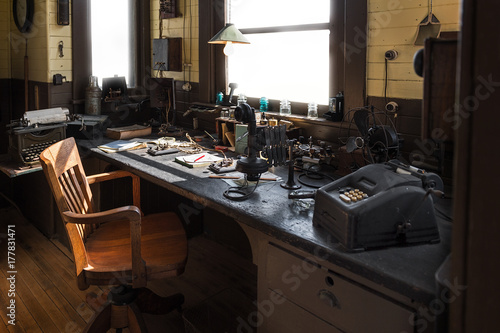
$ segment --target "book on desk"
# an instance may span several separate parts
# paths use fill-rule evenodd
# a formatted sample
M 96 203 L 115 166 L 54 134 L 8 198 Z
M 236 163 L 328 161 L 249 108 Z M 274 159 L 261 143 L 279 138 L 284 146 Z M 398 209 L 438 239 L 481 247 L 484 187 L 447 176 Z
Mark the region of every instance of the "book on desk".
M 152 129 L 150 126 L 134 125 L 130 126 L 119 127 L 113 128 L 107 128 L 106 132 L 106 136 L 112 139 L 118 140 L 122 140 L 151 135 Z
M 196 154 L 193 154 L 175 157 L 175 161 L 180 164 L 181 164 L 190 168 L 199 167 L 203 167 L 208 166 L 213 163 L 216 163 L 222 160 L 223 158 L 218 156 L 207 153 L 200 153 Z

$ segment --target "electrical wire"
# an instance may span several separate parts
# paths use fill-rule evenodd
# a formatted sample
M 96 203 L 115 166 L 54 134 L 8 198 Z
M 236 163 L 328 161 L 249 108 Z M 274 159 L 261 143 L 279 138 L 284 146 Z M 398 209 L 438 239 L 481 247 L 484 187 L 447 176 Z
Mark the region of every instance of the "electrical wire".
M 249 185 L 248 181 L 245 177 L 245 183 L 241 186 L 235 187 L 237 186 L 233 186 L 224 191 L 223 194 L 225 198 L 235 201 L 241 201 L 245 200 L 253 194 L 259 183 L 259 181 L 257 181 L 254 187 L 248 192 L 244 191 L 244 189 L 248 189 L 248 185 Z M 233 194 L 237 194 L 238 195 L 233 195 Z M 259 174 L 259 178 L 260 180 L 260 176 Z
M 333 177 L 318 171 L 312 170 L 311 170 L 314 165 L 313 165 L 308 168 L 304 168 L 296 166 L 293 168 L 301 171 L 305 171 L 297 177 L 297 181 L 303 185 L 306 186 L 313 188 L 319 188 L 324 185 L 326 185 L 327 184 L 318 185 L 307 183 L 301 179 L 304 177 L 308 177 L 314 179 L 319 180 L 327 178 L 331 181 L 334 181 L 338 179 L 338 178 Z M 311 175 L 315 175 L 319 176 L 319 178 L 315 178 L 311 177 Z
M 387 105 L 387 96 L 388 78 L 388 60 L 389 59 L 385 58 L 385 71 L 384 88 L 384 104 Z

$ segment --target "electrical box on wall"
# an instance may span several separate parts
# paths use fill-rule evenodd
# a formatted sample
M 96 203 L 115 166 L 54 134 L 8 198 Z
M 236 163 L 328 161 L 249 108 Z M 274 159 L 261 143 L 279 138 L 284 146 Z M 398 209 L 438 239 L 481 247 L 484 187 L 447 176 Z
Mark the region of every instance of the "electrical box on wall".
M 174 18 L 180 16 L 178 15 L 177 6 L 177 0 L 160 0 L 160 13 L 161 19 Z
M 182 38 L 164 38 L 162 39 L 153 39 L 153 70 L 168 71 L 173 71 L 182 72 Z

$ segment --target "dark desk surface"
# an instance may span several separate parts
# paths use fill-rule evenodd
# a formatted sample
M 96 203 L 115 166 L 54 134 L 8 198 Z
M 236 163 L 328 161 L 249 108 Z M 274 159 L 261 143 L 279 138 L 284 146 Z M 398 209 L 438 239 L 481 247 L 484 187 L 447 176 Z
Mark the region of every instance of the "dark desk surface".
M 0 157 L 0 171 L 1 171 L 11 178 L 17 177 L 28 173 L 37 172 L 42 170 L 40 162 L 30 166 L 26 166 L 19 162 L 12 161 L 8 154 L 2 154 Z
M 90 141 L 79 141 L 83 155 L 90 149 L 90 154 L 183 196 L 219 211 L 270 236 L 309 253 L 314 254 L 373 282 L 408 297 L 417 302 L 427 303 L 434 299 L 435 289 L 435 273 L 450 252 L 451 223 L 438 219 L 441 238 L 440 244 L 428 244 L 405 247 L 394 247 L 354 253 L 345 252 L 336 241 L 323 229 L 312 225 L 312 210 L 305 213 L 299 213 L 292 208 L 292 200 L 288 199 L 288 190 L 281 188 L 280 182 L 276 182 L 260 185 L 249 199 L 239 202 L 226 199 L 222 193 L 230 186 L 221 179 L 210 179 L 206 168 L 196 168 L 190 169 L 173 161 L 176 155 L 150 156 L 145 149 L 108 154 L 92 146 Z M 270 171 L 281 176 L 286 182 L 287 176 L 287 167 L 270 168 Z

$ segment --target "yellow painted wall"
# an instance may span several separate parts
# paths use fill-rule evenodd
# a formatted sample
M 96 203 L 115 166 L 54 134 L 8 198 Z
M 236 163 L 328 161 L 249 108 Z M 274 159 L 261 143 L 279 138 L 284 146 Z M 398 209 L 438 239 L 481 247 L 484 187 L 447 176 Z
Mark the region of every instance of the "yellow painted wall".
M 27 52 L 29 63 L 29 80 L 42 82 L 46 81 L 48 67 L 47 54 L 47 27 L 46 23 L 47 7 L 47 1 L 35 1 L 35 8 L 32 27 L 29 33 L 22 34 L 18 31 L 13 19 L 11 19 L 10 29 L 11 32 L 10 37 L 12 72 L 12 78 L 19 79 L 24 79 L 24 58 L 26 50 L 26 39 L 27 41 Z
M 61 74 L 66 77 L 67 82 L 72 81 L 72 40 L 71 27 L 72 19 L 70 10 L 70 25 L 65 26 L 57 25 L 57 0 L 49 0 L 47 9 L 48 15 L 48 36 L 47 40 L 48 62 L 47 82 L 52 82 L 53 74 Z M 63 56 L 60 58 L 59 49 L 59 42 L 63 41 Z
M 18 31 L 13 19 L 11 19 L 12 14 L 11 1 L 1 0 L 0 1 L 8 3 L 9 14 L 0 13 L 1 17 L 8 17 L 10 21 L 7 23 L 9 32 L 7 32 L 10 42 L 11 68 L 10 77 L 17 79 L 24 79 L 24 60 L 26 49 L 26 39 L 27 41 L 27 52 L 29 63 L 29 77 L 30 81 L 44 82 L 52 82 L 52 78 L 53 74 L 59 73 L 67 77 L 67 81 L 72 81 L 71 46 L 71 26 L 58 26 L 56 18 L 57 12 L 57 0 L 35 1 L 35 9 L 33 21 L 33 25 L 29 33 L 22 34 Z M 64 41 L 63 58 L 58 56 L 58 47 L 59 41 Z M 0 61 L 4 58 L 2 54 Z
M 423 95 L 423 79 L 415 74 L 413 67 L 413 57 L 416 51 L 424 46 L 415 46 L 414 42 L 417 32 L 417 27 L 421 20 L 429 14 L 428 0 L 368 0 L 368 31 L 367 54 L 367 96 L 384 97 L 385 60 L 384 55 L 387 50 L 395 49 L 398 53 L 398 59 L 388 62 L 388 77 L 387 96 L 395 98 L 421 99 Z M 460 27 L 459 22 L 460 0 L 433 0 L 433 13 L 441 23 L 441 31 L 459 31 Z
M 199 52 L 198 41 L 199 37 L 198 30 L 199 25 L 198 4 L 198 0 L 182 0 L 178 1 L 178 7 L 181 17 L 161 20 L 162 28 L 162 36 L 160 36 L 159 1 L 151 0 L 151 39 L 171 37 L 183 37 L 183 63 L 193 65 L 189 67 L 185 67 L 183 72 L 164 71 L 160 73 L 153 71 L 152 75 L 158 77 L 166 77 L 173 78 L 178 81 L 199 82 Z

